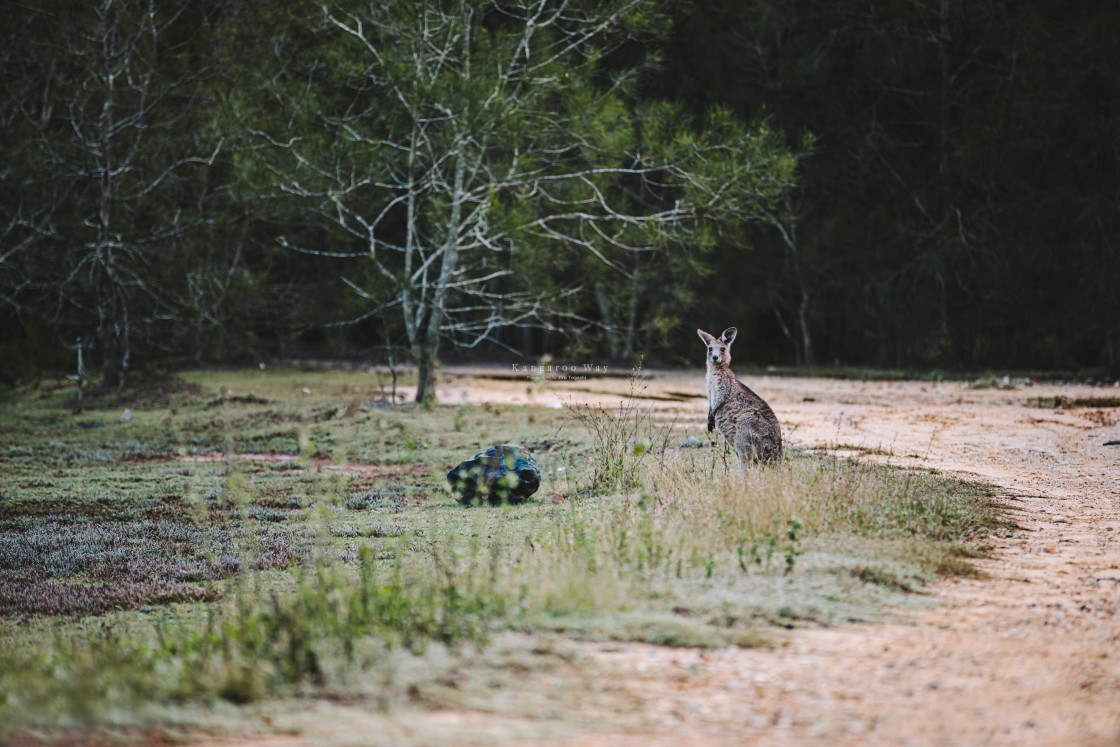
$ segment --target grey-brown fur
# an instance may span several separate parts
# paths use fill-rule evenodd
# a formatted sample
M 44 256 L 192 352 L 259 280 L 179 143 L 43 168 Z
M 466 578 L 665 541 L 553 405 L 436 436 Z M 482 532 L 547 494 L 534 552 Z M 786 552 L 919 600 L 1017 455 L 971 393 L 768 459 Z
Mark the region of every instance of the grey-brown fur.
M 752 462 L 780 463 L 782 459 L 782 444 L 780 426 L 774 412 L 764 400 L 741 382 L 730 369 L 730 347 L 738 330 L 731 326 L 718 339 L 698 328 L 697 333 L 706 345 L 707 383 L 709 401 L 708 430 L 718 429 L 736 452 L 741 470 Z

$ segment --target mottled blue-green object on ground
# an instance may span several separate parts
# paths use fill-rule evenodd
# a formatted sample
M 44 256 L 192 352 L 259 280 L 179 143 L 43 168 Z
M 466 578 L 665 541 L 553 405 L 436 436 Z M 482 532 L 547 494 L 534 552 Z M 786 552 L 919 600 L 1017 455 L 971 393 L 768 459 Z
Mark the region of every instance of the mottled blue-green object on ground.
M 459 502 L 468 505 L 478 505 L 486 501 L 492 505 L 521 503 L 537 491 L 540 484 L 540 471 L 532 455 L 521 446 L 509 444 L 490 446 L 470 460 L 464 461 L 448 473 L 447 479 Z

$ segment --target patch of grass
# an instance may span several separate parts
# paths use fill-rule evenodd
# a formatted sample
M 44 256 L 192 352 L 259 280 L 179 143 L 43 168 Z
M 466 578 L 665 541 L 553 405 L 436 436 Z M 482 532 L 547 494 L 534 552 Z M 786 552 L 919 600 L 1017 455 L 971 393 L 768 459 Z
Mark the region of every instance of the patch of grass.
M 910 380 L 917 381 L 932 381 L 957 380 L 961 378 L 961 374 L 933 369 L 925 370 L 875 368 L 856 366 L 814 367 L 769 366 L 762 373 L 770 375 L 844 379 L 842 380 L 898 381 Z
M 401 492 L 390 488 L 379 488 L 372 490 L 368 490 L 352 493 L 344 500 L 346 508 L 357 511 L 363 511 L 387 508 L 397 508 L 405 505 L 406 503 Z
M 900 577 L 888 570 L 878 567 L 858 565 L 844 570 L 854 578 L 862 582 L 876 585 L 903 592 L 910 593 L 917 591 L 917 586 L 912 581 Z
M 582 501 L 569 508 L 565 521 L 552 524 L 545 536 L 530 535 L 531 551 L 517 556 L 517 567 L 536 568 L 522 604 L 540 611 L 533 624 L 571 632 L 575 619 L 587 635 L 612 628 L 611 615 L 652 614 L 667 607 L 687 607 L 699 619 L 730 619 L 744 629 L 775 620 L 829 623 L 842 619 L 875 617 L 869 598 L 881 603 L 885 597 L 870 589 L 853 595 L 850 588 L 835 584 L 835 571 L 863 565 L 905 581 L 885 585 L 885 591 L 913 591 L 935 575 L 953 568 L 947 559 L 953 547 L 999 529 L 1002 525 L 984 489 L 962 492 L 958 483 L 927 475 L 797 453 L 780 468 L 751 470 L 743 477 L 724 470 L 717 454 L 690 450 L 664 455 L 643 477 L 641 492 L 600 502 Z M 711 636 L 712 645 L 723 645 L 725 637 Z
M 116 706 L 134 707 L 143 701 L 207 701 L 217 697 L 237 704 L 340 682 L 347 673 L 377 666 L 397 646 L 416 652 L 435 641 L 451 646 L 484 641 L 491 628 L 490 620 L 500 616 L 504 601 L 485 591 L 485 583 L 452 575 L 434 574 L 423 581 L 380 570 L 366 550 L 356 575 L 323 564 L 302 572 L 291 594 L 256 594 L 245 587 L 209 615 L 201 628 L 191 625 L 159 625 L 153 630 L 102 628 L 72 639 L 64 650 L 44 652 L 5 648 L 0 658 L 0 722 L 9 725 L 65 715 L 79 722 L 96 720 L 95 715 Z
M 1039 397 L 1031 399 L 1031 403 L 1041 408 L 1054 409 L 1101 408 L 1120 408 L 1120 396 L 1084 397 L 1065 397 L 1060 395 L 1051 397 Z
M 986 574 L 980 569 L 963 558 L 951 555 L 949 555 L 941 559 L 936 568 L 936 572 L 940 575 L 948 577 L 973 578 L 985 578 Z
M 1015 382 L 1023 383 L 1027 382 L 1090 383 L 1095 382 L 1109 384 L 1116 381 L 1115 374 L 1104 369 L 1070 370 L 1047 370 L 1027 369 L 987 370 L 964 372 L 958 370 L 881 368 L 858 366 L 806 367 L 780 366 L 769 366 L 756 373 L 770 375 L 876 381 L 920 381 L 929 382 L 952 381 L 968 381 L 973 388 L 1015 388 Z
M 349 694 L 359 681 L 371 693 L 400 692 L 396 660 L 439 648 L 474 650 L 502 630 L 593 640 L 635 640 L 671 646 L 755 646 L 772 640 L 774 628 L 880 619 L 890 610 L 934 603 L 916 591 L 936 575 L 966 575 L 979 540 L 1004 528 L 986 489 L 920 473 L 795 452 L 781 466 L 738 473 L 718 449 L 666 449 L 680 438 L 630 399 L 617 411 L 582 409 L 574 414 L 522 406 L 361 407 L 379 391 L 362 373 L 289 370 L 185 374 L 199 394 L 135 413 L 132 420 L 69 414 L 56 397 L 24 392 L 0 410 L 0 610 L 10 622 L 28 614 L 68 614 L 0 628 L 0 725 L 94 724 L 153 703 L 205 708 L 218 699 L 238 704 L 271 697 Z M 535 446 L 548 501 L 493 508 L 460 508 L 446 492 L 446 470 L 495 442 Z M 259 450 L 293 454 L 280 464 L 273 458 L 187 461 L 196 455 Z M 99 430 L 79 427 L 87 418 L 104 424 Z M 440 689 L 420 677 L 416 691 Z
M 331 535 L 337 537 L 366 537 L 383 538 L 388 537 L 393 538 L 400 537 L 409 532 L 404 526 L 397 524 L 386 525 L 379 522 L 366 525 L 333 525 L 329 529 Z M 422 531 L 418 535 L 423 536 Z
M 946 551 L 950 556 L 960 558 L 983 559 L 990 557 L 991 553 L 991 548 L 985 545 L 953 544 L 948 547 Z
M 212 588 L 191 586 L 186 583 L 227 577 L 244 569 L 286 567 L 297 559 L 290 532 L 256 531 L 249 539 L 240 528 L 199 528 L 191 524 L 169 521 L 91 522 L 28 519 L 0 523 L 0 615 L 53 614 L 97 614 L 109 609 L 126 609 L 173 601 L 214 599 L 218 595 Z
M 977 390 L 989 389 L 1004 390 L 1016 390 L 1020 384 L 1026 383 L 1030 380 L 1017 379 L 1013 379 L 1009 376 L 1000 377 L 990 374 L 972 380 L 966 383 L 970 389 Z
M 873 447 L 862 445 L 843 443 L 828 446 L 828 451 L 850 451 L 862 455 L 892 456 L 891 452 L 879 447 Z
M 613 641 L 637 641 L 660 646 L 696 648 L 719 648 L 727 646 L 756 647 L 771 645 L 775 639 L 767 627 L 758 625 L 758 620 L 742 620 L 732 617 L 698 617 L 682 612 L 639 610 L 617 612 L 609 616 L 588 616 L 572 615 L 554 620 L 546 629 L 578 639 Z

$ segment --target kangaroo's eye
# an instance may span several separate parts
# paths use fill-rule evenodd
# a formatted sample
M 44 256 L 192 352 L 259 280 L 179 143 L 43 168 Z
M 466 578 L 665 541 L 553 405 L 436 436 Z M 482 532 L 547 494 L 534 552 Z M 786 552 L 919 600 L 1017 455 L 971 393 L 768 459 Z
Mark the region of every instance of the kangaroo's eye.
M 720 352 L 725 352 L 726 350 L 726 348 L 725 347 L 721 347 Z

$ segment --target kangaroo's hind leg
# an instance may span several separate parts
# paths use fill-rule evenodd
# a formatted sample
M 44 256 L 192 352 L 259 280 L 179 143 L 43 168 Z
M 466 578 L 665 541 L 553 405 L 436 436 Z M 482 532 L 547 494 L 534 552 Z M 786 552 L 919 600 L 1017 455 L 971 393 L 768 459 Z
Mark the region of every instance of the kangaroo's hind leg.
M 747 430 L 737 432 L 734 446 L 738 457 L 740 472 L 745 474 L 748 467 L 756 462 L 758 458 L 758 446 L 755 435 Z

